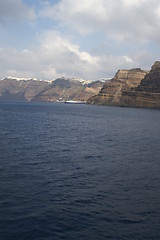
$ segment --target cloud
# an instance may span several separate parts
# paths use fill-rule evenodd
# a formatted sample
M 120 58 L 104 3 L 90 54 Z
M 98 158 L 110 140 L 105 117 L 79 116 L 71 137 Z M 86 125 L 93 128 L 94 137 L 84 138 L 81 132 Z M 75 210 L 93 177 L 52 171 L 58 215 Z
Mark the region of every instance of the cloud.
M 23 75 L 23 76 L 32 77 L 30 76 L 46 79 L 51 79 L 62 75 L 67 76 L 82 77 L 87 78 L 93 76 L 97 71 L 99 66 L 97 58 L 84 51 L 80 51 L 79 46 L 72 43 L 67 39 L 60 33 L 56 31 L 47 31 L 37 36 L 39 41 L 39 46 L 38 46 L 31 50 L 24 49 L 23 51 L 19 51 L 15 49 L 1 49 L 0 54 L 1 67 L 0 72 L 8 75 L 15 74 L 19 77 Z M 16 69 L 16 72 L 13 70 Z
M 141 53 L 136 53 L 133 55 L 121 55 L 99 54 L 90 54 L 89 52 L 80 50 L 80 46 L 74 43 L 59 32 L 57 31 L 46 31 L 37 36 L 38 40 L 39 41 L 36 48 L 19 50 L 11 48 L 0 49 L 0 61 L 1 63 L 0 68 L 1 78 L 8 76 L 23 77 L 36 77 L 42 79 L 52 79 L 63 76 L 79 78 L 90 79 L 97 79 L 101 77 L 113 77 L 115 73 L 118 69 L 129 69 L 133 67 L 146 67 L 150 68 L 150 64 L 154 61 L 154 57 L 149 52 L 145 51 Z M 143 62 L 143 65 L 140 63 Z
M 8 48 L 6 42 L 0 50 L 0 78 L 10 75 L 14 75 L 18 77 L 37 77 L 43 79 L 52 79 L 60 76 L 64 76 L 88 79 L 97 79 L 100 77 L 113 77 L 115 73 L 118 69 L 128 69 L 138 67 L 149 69 L 152 63 L 159 58 L 157 49 L 159 48 L 160 40 L 160 4 L 159 0 L 153 0 L 151 5 L 150 0 L 88 0 L 61 0 L 54 4 L 52 3 L 56 1 L 40 1 L 37 10 L 41 9 L 38 14 L 34 28 L 31 32 L 26 32 L 26 40 L 25 44 L 19 44 L 24 42 L 23 36 L 19 42 L 19 37 L 16 38 L 15 44 L 9 42 L 13 47 Z M 33 20 L 35 16 L 34 11 L 21 0 L 6 0 L 0 2 L 0 24 L 7 23 L 12 20 L 20 21 L 21 19 Z M 29 48 L 28 36 L 34 40 Z M 36 30 L 38 39 L 34 39 L 36 34 L 34 30 Z M 24 45 L 26 49 L 22 49 Z M 47 29 L 53 28 L 50 30 L 44 30 Z M 54 28 L 59 30 L 53 30 Z
M 31 21 L 35 19 L 35 14 L 34 10 L 30 8 L 21 0 L 3 0 L 1 1 L 0 2 L 0 25 L 3 25 L 14 20 L 15 21 L 21 21 L 22 19 L 26 19 Z
M 160 43 L 160 4 L 159 0 L 152 0 L 152 4 L 150 0 L 108 0 L 92 0 L 88 1 L 84 0 L 61 0 L 56 4 L 52 5 L 48 3 L 39 14 L 42 17 L 46 17 L 58 22 L 62 26 L 66 27 L 68 29 L 76 31 L 82 35 L 86 35 L 94 32 L 98 34 L 98 32 L 102 32 L 112 39 L 119 41 L 136 41 L 143 40 L 154 41 Z

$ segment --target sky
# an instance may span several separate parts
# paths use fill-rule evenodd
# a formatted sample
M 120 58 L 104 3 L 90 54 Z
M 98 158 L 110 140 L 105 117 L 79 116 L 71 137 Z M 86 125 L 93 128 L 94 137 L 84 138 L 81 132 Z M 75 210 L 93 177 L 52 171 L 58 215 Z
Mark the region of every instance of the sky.
M 100 78 L 112 78 L 119 69 L 128 69 L 140 67 L 145 70 L 149 70 L 155 61 L 159 60 L 160 54 L 160 0 L 47 0 L 0 0 L 0 79 L 10 76 L 18 77 L 35 78 L 47 80 L 51 80 L 60 77 L 69 77 L 96 80 Z

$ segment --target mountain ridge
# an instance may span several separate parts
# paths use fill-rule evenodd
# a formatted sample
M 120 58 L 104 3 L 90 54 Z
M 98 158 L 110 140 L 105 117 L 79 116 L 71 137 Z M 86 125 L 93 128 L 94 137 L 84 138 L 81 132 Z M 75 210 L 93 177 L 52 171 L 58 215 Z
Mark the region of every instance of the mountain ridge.
M 150 71 L 146 71 L 139 68 L 135 68 L 127 70 L 118 70 L 113 78 L 109 80 L 106 79 L 102 81 L 98 80 L 97 81 L 85 80 L 81 79 L 67 78 L 63 77 L 48 81 L 39 80 L 34 78 L 18 78 L 18 79 L 10 77 L 4 79 L 0 81 L 0 101 L 32 101 L 51 102 L 72 100 L 77 101 L 83 101 L 90 104 L 105 105 L 113 106 L 134 107 L 143 107 L 160 108 L 160 61 L 156 61 L 151 67 Z
M 17 78 L 19 79 L 8 77 L 10 78 L 5 78 L 0 81 L 0 101 L 48 101 L 55 102 L 61 100 L 63 101 L 68 100 L 78 100 L 87 101 L 89 97 L 98 93 L 103 85 L 103 82 L 99 81 L 83 80 L 81 78 L 79 82 L 77 79 L 69 78 L 58 78 L 54 80 L 50 81 L 45 81 L 31 78 L 27 79 L 23 78 Z
M 101 90 L 97 95 L 93 96 L 89 99 L 88 99 L 87 103 L 93 104 L 104 105 L 116 106 L 131 107 L 155 108 L 160 108 L 160 61 L 156 61 L 152 66 L 150 71 L 145 71 L 138 68 L 127 70 L 119 70 L 116 74 L 114 78 L 104 84 Z
M 105 82 L 103 86 L 98 95 L 91 97 L 88 101 L 88 103 L 94 104 L 105 105 L 118 105 L 119 102 L 123 91 L 126 90 L 126 91 L 130 89 L 139 85 L 141 81 L 147 73 L 147 71 L 142 70 L 139 68 L 133 68 L 135 69 L 125 70 L 118 70 L 115 75 L 114 78 L 107 82 Z

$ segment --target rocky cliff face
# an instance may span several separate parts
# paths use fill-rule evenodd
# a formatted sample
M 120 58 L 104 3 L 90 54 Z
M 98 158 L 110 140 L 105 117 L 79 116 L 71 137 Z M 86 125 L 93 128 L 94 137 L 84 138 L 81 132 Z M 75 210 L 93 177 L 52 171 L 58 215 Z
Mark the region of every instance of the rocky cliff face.
M 120 101 L 120 105 L 122 106 L 137 107 L 151 107 L 160 108 L 160 61 L 156 61 L 152 67 L 150 71 L 144 78 L 138 86 L 134 88 L 132 88 L 128 91 L 123 91 L 122 96 Z
M 5 79 L 0 81 L 0 101 L 53 101 L 78 100 L 87 101 L 87 103 L 96 104 L 117 106 L 136 107 L 153 107 L 160 108 L 160 61 L 156 61 L 149 72 L 144 71 L 139 68 L 128 70 L 119 70 L 113 79 L 104 83 L 99 81 L 93 82 L 82 82 L 77 80 L 60 78 L 55 80 L 51 82 L 40 81 L 31 79 L 18 81 L 15 79 Z
M 6 78 L 0 81 L 0 101 L 29 101 L 36 95 L 48 86 L 48 82 L 36 81 L 32 79 L 28 80 L 24 80 L 18 81 L 15 79 Z
M 0 101 L 54 101 L 61 100 L 59 101 L 72 100 L 80 100 L 85 101 L 92 96 L 98 93 L 102 87 L 103 83 L 99 81 L 89 83 L 81 82 L 77 80 L 60 78 L 55 80 L 56 81 L 49 82 L 34 80 L 32 80 L 34 79 L 17 81 L 16 79 L 5 79 L 0 81 Z
M 88 103 L 94 104 L 109 105 L 119 105 L 121 100 L 121 98 L 123 91 L 129 91 L 130 89 L 135 87 L 139 85 L 141 81 L 145 76 L 147 73 L 147 72 L 140 69 L 141 68 L 135 68 L 137 69 L 125 70 L 120 70 L 118 71 L 113 79 L 105 83 L 99 94 L 92 97 L 88 100 Z
M 103 85 L 103 83 L 98 81 L 87 84 L 82 84 L 81 82 L 74 80 L 66 80 L 62 78 L 60 79 L 58 79 L 52 82 L 48 88 L 41 92 L 36 95 L 32 100 L 33 101 L 54 101 L 52 102 L 59 100 L 57 101 L 74 100 L 79 101 L 79 100 L 83 101 L 87 101 L 90 97 L 98 93 L 102 87 Z

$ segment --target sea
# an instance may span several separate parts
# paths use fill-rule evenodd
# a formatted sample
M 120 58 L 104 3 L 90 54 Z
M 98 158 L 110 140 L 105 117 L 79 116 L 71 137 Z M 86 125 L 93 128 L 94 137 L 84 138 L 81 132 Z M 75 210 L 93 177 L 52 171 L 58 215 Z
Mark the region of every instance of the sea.
M 0 240 L 104 240 L 108 239 L 121 240 L 160 240 L 160 110 L 97 106 L 82 104 L 48 103 L 15 103 L 0 103 Z

